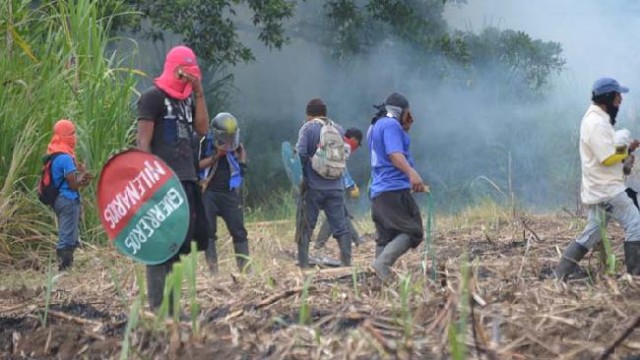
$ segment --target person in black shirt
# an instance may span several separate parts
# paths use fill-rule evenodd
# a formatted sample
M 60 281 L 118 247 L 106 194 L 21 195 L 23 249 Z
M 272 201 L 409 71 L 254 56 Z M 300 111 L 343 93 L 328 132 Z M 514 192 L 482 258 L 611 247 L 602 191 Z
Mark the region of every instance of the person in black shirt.
M 189 203 L 190 219 L 189 229 L 182 247 L 176 255 L 163 264 L 155 265 L 147 265 L 146 270 L 149 305 L 154 310 L 160 306 L 163 298 L 165 279 L 172 268 L 173 263 L 179 260 L 179 254 L 189 252 L 190 242 L 194 238 L 198 239 L 200 249 L 204 248 L 209 235 L 197 181 L 197 160 L 193 137 L 194 130 L 203 137 L 208 131 L 208 114 L 201 81 L 201 75 L 194 52 L 186 46 L 176 46 L 167 53 L 163 72 L 154 82 L 154 86 L 142 93 L 137 104 L 137 149 L 149 152 L 161 158 L 178 176 L 185 191 Z
M 244 223 L 242 200 L 240 190 L 246 166 L 246 153 L 243 146 L 239 140 L 239 130 L 236 118 L 231 113 L 220 113 L 211 120 L 210 127 L 211 131 L 201 140 L 200 147 L 199 177 L 203 195 L 207 218 L 213 228 L 213 235 L 209 240 L 205 255 L 211 273 L 215 275 L 218 271 L 218 262 L 216 244 L 217 217 L 220 216 L 224 220 L 233 240 L 234 251 L 236 255 L 236 262 L 240 271 L 244 271 L 248 263 L 249 255 L 249 249 L 246 229 Z

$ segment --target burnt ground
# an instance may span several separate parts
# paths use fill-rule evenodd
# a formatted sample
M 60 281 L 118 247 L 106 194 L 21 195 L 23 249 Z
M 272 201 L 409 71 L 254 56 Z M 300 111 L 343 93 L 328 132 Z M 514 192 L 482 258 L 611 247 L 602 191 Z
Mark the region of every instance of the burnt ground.
M 623 233 L 612 225 L 609 233 L 619 264 L 615 274 L 605 275 L 596 252 L 581 262 L 587 276 L 563 283 L 550 278 L 551 270 L 565 246 L 582 230 L 583 220 L 563 214 L 551 216 L 517 215 L 494 213 L 437 220 L 433 237 L 434 267 L 429 253 L 424 271 L 422 246 L 403 257 L 396 265 L 397 281 L 384 285 L 368 269 L 375 248 L 370 234 L 363 245 L 354 249 L 354 267 L 316 269 L 302 272 L 295 266 L 292 223 L 288 222 L 255 223 L 249 226 L 254 265 L 252 273 L 240 275 L 234 267 L 229 239 L 221 238 L 221 271 L 216 277 L 208 274 L 202 260 L 196 284 L 198 310 L 194 322 L 190 317 L 188 286 L 184 283 L 179 322 L 159 319 L 144 306 L 137 313 L 135 303 L 143 293 L 136 279 L 144 273 L 144 268 L 116 254 L 113 249 L 87 246 L 78 252 L 75 269 L 57 277 L 50 293 L 50 306 L 46 309 L 46 260 L 31 259 L 26 269 L 23 261 L 3 269 L 0 285 L 0 357 L 6 359 L 120 359 L 124 338 L 128 338 L 128 359 L 453 359 L 451 340 L 454 328 L 466 358 L 513 359 L 597 359 L 619 339 L 610 359 L 640 359 L 640 330 L 631 331 L 640 311 L 640 279 L 624 273 L 622 249 Z M 336 242 L 329 242 L 326 249 L 313 253 L 318 256 L 338 257 Z M 127 325 L 133 312 L 137 321 L 127 337 Z M 357 224 L 365 233 L 371 225 Z

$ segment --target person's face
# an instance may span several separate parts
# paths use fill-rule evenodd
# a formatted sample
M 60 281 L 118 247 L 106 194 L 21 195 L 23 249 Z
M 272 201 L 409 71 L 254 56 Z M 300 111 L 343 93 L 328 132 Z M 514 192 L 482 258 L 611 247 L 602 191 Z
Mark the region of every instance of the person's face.
M 174 69 L 174 76 L 181 82 L 185 83 L 187 82 L 187 78 L 184 76 L 184 72 L 183 67 L 181 64 Z
M 354 145 L 355 143 L 355 147 L 351 149 L 352 151 L 352 152 L 358 149 L 361 145 L 361 144 L 358 140 L 358 139 L 354 137 L 351 137 L 349 138 Z
M 614 107 L 619 107 L 622 101 L 622 95 L 616 91 L 614 99 L 612 103 Z
M 409 131 L 414 121 L 410 110 L 406 109 L 403 113 L 402 115 L 401 122 L 402 126 L 405 131 Z

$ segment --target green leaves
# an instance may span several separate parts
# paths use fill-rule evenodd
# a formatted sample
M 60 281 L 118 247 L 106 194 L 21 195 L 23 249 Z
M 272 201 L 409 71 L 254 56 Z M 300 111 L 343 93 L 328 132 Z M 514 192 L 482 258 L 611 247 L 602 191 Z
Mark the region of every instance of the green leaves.
M 288 42 L 282 22 L 292 16 L 296 1 L 278 0 L 213 0 L 197 1 L 183 0 L 179 1 L 167 0 L 128 0 L 131 6 L 141 12 L 142 18 L 149 21 L 150 26 L 142 26 L 140 22 L 125 26 L 141 32 L 149 38 L 156 40 L 163 38 L 165 33 L 169 32 L 179 35 L 186 44 L 194 49 L 199 58 L 209 65 L 234 64 L 255 60 L 252 51 L 240 41 L 238 33 L 241 30 L 237 26 L 243 26 L 242 30 L 247 30 L 241 20 L 250 16 L 252 26 L 258 29 L 258 39 L 268 46 L 279 49 Z

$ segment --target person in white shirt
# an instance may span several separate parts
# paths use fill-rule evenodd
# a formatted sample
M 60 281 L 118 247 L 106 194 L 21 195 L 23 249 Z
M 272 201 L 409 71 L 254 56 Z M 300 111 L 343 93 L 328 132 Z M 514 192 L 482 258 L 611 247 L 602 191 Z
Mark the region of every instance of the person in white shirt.
M 626 193 L 623 169 L 623 162 L 640 144 L 638 140 L 631 141 L 628 146 L 622 145 L 616 147 L 614 126 L 619 108 L 622 101 L 622 93 L 627 93 L 629 89 L 620 85 L 614 78 L 601 78 L 594 83 L 592 91 L 592 102 L 581 121 L 579 148 L 582 172 L 581 200 L 589 207 L 587 225 L 583 232 L 566 248 L 559 263 L 554 270 L 556 277 L 563 280 L 576 273 L 578 263 L 601 239 L 601 229 L 606 226 L 612 217 L 623 227 L 625 233 L 624 251 L 627 270 L 631 275 L 640 275 L 640 213 Z

